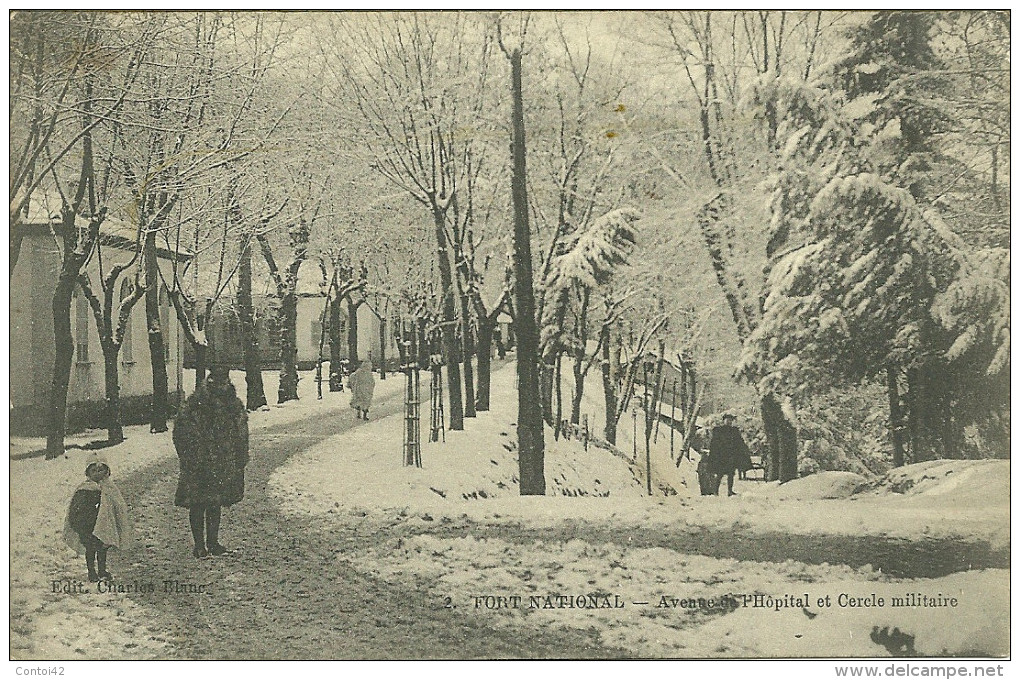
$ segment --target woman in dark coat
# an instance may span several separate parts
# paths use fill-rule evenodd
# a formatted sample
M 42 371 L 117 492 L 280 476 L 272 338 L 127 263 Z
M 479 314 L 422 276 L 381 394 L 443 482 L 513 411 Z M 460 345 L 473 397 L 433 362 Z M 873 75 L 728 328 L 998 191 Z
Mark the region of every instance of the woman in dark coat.
M 718 495 L 718 491 L 723 475 L 727 477 L 728 496 L 735 495 L 733 488 L 734 478 L 736 470 L 745 471 L 751 467 L 750 450 L 743 440 L 739 430 L 735 425 L 735 418 L 733 414 L 728 413 L 723 416 L 723 424 L 714 428 L 712 432 L 709 454 L 708 467 L 709 471 L 717 475 L 715 494 Z
M 175 423 L 173 439 L 180 460 L 180 475 L 175 497 L 175 506 L 190 508 L 189 518 L 195 545 L 193 554 L 200 559 L 209 555 L 224 555 L 228 550 L 217 541 L 222 508 L 241 501 L 244 491 L 244 469 L 249 459 L 247 415 L 243 403 L 238 399 L 226 369 L 213 368 L 204 383 L 186 401 Z

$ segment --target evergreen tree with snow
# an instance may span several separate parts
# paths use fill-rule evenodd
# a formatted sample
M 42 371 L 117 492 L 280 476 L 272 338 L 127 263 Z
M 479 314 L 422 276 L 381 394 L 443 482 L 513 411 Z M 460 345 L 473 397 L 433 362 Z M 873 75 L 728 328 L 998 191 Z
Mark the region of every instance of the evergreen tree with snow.
M 768 247 L 771 265 L 763 293 L 763 319 L 745 347 L 740 370 L 760 385 L 807 399 L 823 390 L 884 376 L 887 381 L 894 462 L 902 465 L 907 442 L 912 460 L 963 456 L 965 427 L 978 426 L 1001 435 L 1008 407 L 1009 328 L 1008 253 L 968 249 L 926 199 L 926 175 L 939 151 L 935 139 L 939 119 L 924 107 L 910 82 L 936 64 L 927 41 L 930 18 L 879 12 L 855 34 L 850 56 L 835 65 L 827 80 L 813 84 L 777 83 L 756 93 L 759 112 L 764 101 L 780 113 L 780 168 L 772 179 L 772 220 Z

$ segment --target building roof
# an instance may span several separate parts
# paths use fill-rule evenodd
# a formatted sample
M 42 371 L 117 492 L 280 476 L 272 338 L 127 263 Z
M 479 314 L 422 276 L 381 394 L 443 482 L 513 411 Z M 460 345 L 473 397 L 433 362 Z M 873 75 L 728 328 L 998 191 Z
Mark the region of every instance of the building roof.
M 18 224 L 17 228 L 27 234 L 38 232 L 49 233 L 52 225 L 61 221 L 61 202 L 43 194 L 39 199 L 30 203 L 26 217 Z M 138 227 L 116 215 L 108 214 L 100 228 L 100 240 L 102 244 L 133 251 L 138 238 Z M 171 246 L 157 238 L 157 256 L 169 259 L 191 259 L 195 255 L 185 246 Z M 88 218 L 77 214 L 75 219 L 76 225 L 83 228 L 88 225 Z

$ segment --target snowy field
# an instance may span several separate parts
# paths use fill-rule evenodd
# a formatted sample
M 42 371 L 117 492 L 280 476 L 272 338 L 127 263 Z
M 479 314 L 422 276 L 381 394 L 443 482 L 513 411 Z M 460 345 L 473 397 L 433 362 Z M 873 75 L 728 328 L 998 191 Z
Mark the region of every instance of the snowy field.
M 518 497 L 515 432 L 514 371 L 512 364 L 493 374 L 493 410 L 466 421 L 465 431 L 447 433 L 446 443 L 422 445 L 423 469 L 402 466 L 399 414 L 324 442 L 295 457 L 272 477 L 271 490 L 286 512 L 305 516 L 394 518 L 423 533 L 345 556 L 350 562 L 396 584 L 414 575 L 449 597 L 466 615 L 487 617 L 494 625 L 552 625 L 596 628 L 604 642 L 648 657 L 759 656 L 863 656 L 888 654 L 890 650 L 870 634 L 885 627 L 912 632 L 914 652 L 924 655 L 1008 653 L 1008 570 L 972 571 L 935 579 L 896 580 L 870 567 L 710 558 L 663 548 L 639 548 L 574 536 L 590 525 L 612 534 L 704 531 L 876 538 L 986 540 L 999 547 L 1008 545 L 1008 462 L 998 461 L 942 461 L 907 467 L 876 483 L 845 473 L 823 473 L 785 484 L 737 483 L 741 495 L 734 498 L 693 496 L 689 473 L 675 473 L 677 495 L 646 496 L 642 466 L 602 449 L 546 436 L 546 497 Z M 627 606 L 621 609 L 489 608 L 472 598 L 489 594 L 516 594 L 524 599 L 551 593 L 601 594 L 632 602 L 706 600 L 694 607 Z M 957 598 L 949 621 L 922 608 L 839 607 L 839 596 L 896 598 L 911 591 Z M 809 592 L 809 607 L 726 607 L 721 596 L 735 593 L 781 596 Z M 554 539 L 523 545 L 502 539 L 518 527 L 550 529 Z M 477 527 L 476 535 L 450 537 L 427 534 L 435 526 Z M 816 607 L 820 597 L 834 603 L 828 608 Z

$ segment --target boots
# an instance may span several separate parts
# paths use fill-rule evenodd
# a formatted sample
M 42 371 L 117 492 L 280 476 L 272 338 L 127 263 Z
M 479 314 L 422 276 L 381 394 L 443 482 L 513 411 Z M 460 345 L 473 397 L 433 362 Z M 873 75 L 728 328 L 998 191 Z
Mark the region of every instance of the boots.
M 211 506 L 206 509 L 205 518 L 205 522 L 207 545 L 209 553 L 214 556 L 222 556 L 228 552 L 228 549 L 218 543 L 218 534 L 221 517 L 221 508 L 218 506 Z
M 200 559 L 208 556 L 209 552 L 206 548 L 204 533 L 204 522 L 205 508 L 202 506 L 193 506 L 189 512 L 189 520 L 194 542 L 193 556 Z

